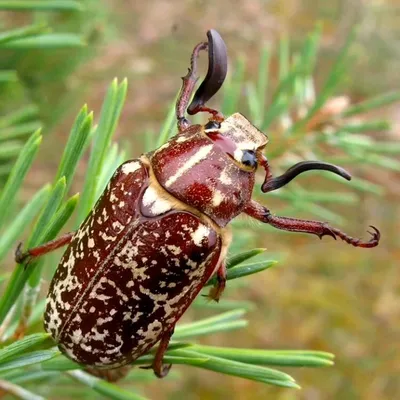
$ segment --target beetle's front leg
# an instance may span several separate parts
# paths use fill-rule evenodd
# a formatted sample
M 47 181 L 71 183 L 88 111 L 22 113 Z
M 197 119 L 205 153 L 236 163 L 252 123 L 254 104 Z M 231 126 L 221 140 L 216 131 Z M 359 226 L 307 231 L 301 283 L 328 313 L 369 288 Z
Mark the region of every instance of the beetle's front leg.
M 227 72 L 227 52 L 225 44 L 219 33 L 214 30 L 207 31 L 208 42 L 199 43 L 194 49 L 191 58 L 190 67 L 186 76 L 182 78 L 183 82 L 176 104 L 176 114 L 178 129 L 180 133 L 190 126 L 190 122 L 185 117 L 186 110 L 191 116 L 200 112 L 207 112 L 212 114 L 211 120 L 221 122 L 224 120 L 222 114 L 216 110 L 210 108 L 205 105 L 218 91 L 224 82 Z M 188 106 L 190 100 L 196 83 L 198 79 L 197 74 L 197 61 L 200 51 L 208 49 L 209 54 L 208 58 L 209 62 L 207 74 L 205 78 L 197 90 L 190 105 Z
M 57 249 L 70 243 L 72 239 L 75 232 L 70 232 L 65 234 L 58 238 L 43 244 L 37 247 L 29 249 L 22 253 L 22 243 L 19 244 L 15 252 L 15 261 L 20 264 L 24 263 L 28 261 L 33 258 L 39 257 Z
M 217 302 L 219 302 L 221 296 L 226 286 L 226 267 L 224 262 L 222 262 L 217 271 L 217 274 L 216 279 L 217 279 L 216 283 L 210 290 L 208 296 L 208 298 Z
M 368 241 L 364 241 L 360 239 L 351 237 L 338 229 L 331 227 L 327 223 L 323 222 L 308 220 L 304 220 L 292 218 L 276 216 L 271 214 L 270 210 L 254 201 L 251 201 L 249 205 L 245 208 L 244 212 L 250 216 L 262 222 L 267 223 L 278 229 L 289 231 L 314 234 L 321 238 L 326 235 L 331 236 L 335 239 L 338 237 L 347 243 L 356 247 L 369 248 L 375 247 L 379 244 L 380 236 L 379 230 L 372 226 L 371 227 L 374 232 L 368 232 L 373 237 Z
M 182 79 L 182 86 L 177 100 L 176 107 L 176 114 L 178 129 L 179 133 L 183 131 L 190 126 L 190 122 L 186 119 L 185 115 L 187 107 L 191 98 L 194 88 L 198 79 L 197 74 L 197 59 L 199 55 L 200 51 L 205 50 L 209 47 L 207 42 L 202 42 L 196 45 L 192 53 L 190 64 L 190 68 L 188 69 L 188 73 Z

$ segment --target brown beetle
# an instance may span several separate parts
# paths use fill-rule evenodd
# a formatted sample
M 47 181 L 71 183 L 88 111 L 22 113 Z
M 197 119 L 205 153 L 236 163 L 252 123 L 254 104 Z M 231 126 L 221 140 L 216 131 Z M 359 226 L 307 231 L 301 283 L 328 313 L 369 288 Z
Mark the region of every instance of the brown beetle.
M 218 111 L 208 108 L 205 104 L 221 87 L 227 73 L 227 56 L 225 44 L 217 32 L 211 29 L 208 33 L 208 43 L 200 43 L 193 51 L 189 72 L 183 79 L 182 89 L 176 105 L 178 133 L 161 147 L 137 159 L 126 162 L 118 168 L 96 205 L 76 232 L 72 232 L 54 241 L 22 253 L 18 250 L 16 256 L 18 262 L 23 262 L 69 243 L 50 286 L 44 319 L 45 328 L 52 336 L 63 353 L 72 360 L 90 367 L 93 373 L 121 368 L 147 352 L 159 341 L 159 346 L 152 366 L 156 375 L 162 377 L 168 372 L 169 366 L 164 366 L 162 361 L 176 323 L 209 279 L 216 273 L 217 285 L 210 291 L 210 297 L 218 302 L 225 286 L 226 274 L 224 262 L 231 239 L 228 223 L 242 213 L 282 230 L 315 234 L 321 238 L 325 235 L 337 237 L 354 246 L 368 248 L 378 245 L 380 235 L 376 227 L 369 242 L 353 238 L 326 223 L 275 216 L 266 208 L 251 198 L 258 166 L 265 168 L 266 176 L 261 191 L 269 192 L 284 186 L 298 175 L 309 170 L 328 170 L 350 181 L 350 175 L 342 168 L 322 162 L 312 161 L 298 163 L 281 176 L 273 178 L 263 152 L 268 138 L 238 112 L 225 119 Z M 209 69 L 206 77 L 195 94 L 192 103 L 188 105 L 197 80 L 196 65 L 199 52 L 207 49 L 209 54 Z M 185 117 L 186 110 L 191 114 L 205 111 L 211 113 L 210 121 L 204 125 L 192 125 Z

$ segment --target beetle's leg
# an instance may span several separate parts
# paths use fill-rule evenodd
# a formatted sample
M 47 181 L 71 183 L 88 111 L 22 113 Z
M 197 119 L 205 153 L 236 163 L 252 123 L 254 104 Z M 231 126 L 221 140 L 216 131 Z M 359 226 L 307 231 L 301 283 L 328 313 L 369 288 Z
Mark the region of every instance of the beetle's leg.
M 199 55 L 200 51 L 208 49 L 208 43 L 202 42 L 196 45 L 192 53 L 190 63 L 190 67 L 187 74 L 182 79 L 182 86 L 180 91 L 178 97 L 176 104 L 176 117 L 177 119 L 178 131 L 181 132 L 191 125 L 189 121 L 185 116 L 185 114 L 195 86 L 198 79 L 197 74 L 197 59 Z
M 227 73 L 227 52 L 225 43 L 219 34 L 214 30 L 207 31 L 208 42 L 199 43 L 194 49 L 191 58 L 190 67 L 186 76 L 182 78 L 183 82 L 176 104 L 176 115 L 179 133 L 189 127 L 190 123 L 185 117 L 186 109 L 191 116 L 200 112 L 208 112 L 212 114 L 212 120 L 220 122 L 224 120 L 222 114 L 215 110 L 205 106 L 206 102 L 217 93 L 224 81 Z M 198 79 L 197 74 L 197 62 L 198 56 L 201 50 L 208 50 L 209 56 L 209 62 L 207 75 L 196 92 L 192 101 L 188 107 L 192 94 L 196 83 Z
M 163 364 L 164 355 L 168 348 L 169 342 L 174 332 L 174 327 L 168 331 L 164 333 L 158 346 L 157 352 L 154 359 L 152 366 L 155 375 L 159 378 L 163 378 L 168 375 L 168 373 L 171 368 L 171 364 Z
M 59 248 L 70 243 L 75 232 L 70 232 L 65 234 L 58 238 L 43 244 L 37 247 L 29 249 L 22 253 L 22 243 L 19 243 L 15 252 L 15 261 L 20 264 L 24 263 L 32 258 L 39 257 Z
M 217 275 L 216 278 L 217 280 L 215 286 L 212 287 L 208 295 L 208 298 L 217 302 L 219 302 L 219 300 L 225 288 L 226 284 L 226 267 L 224 262 L 222 262 L 217 271 Z
M 347 243 L 356 247 L 369 248 L 375 247 L 379 244 L 380 236 L 379 230 L 372 226 L 373 232 L 368 231 L 372 237 L 369 241 L 363 241 L 360 239 L 351 237 L 343 232 L 336 228 L 330 227 L 327 223 L 323 222 L 308 220 L 304 220 L 292 218 L 276 216 L 271 214 L 270 210 L 254 201 L 251 201 L 249 205 L 245 208 L 244 212 L 250 216 L 262 222 L 267 223 L 279 229 L 288 231 L 309 233 L 314 234 L 321 238 L 326 235 L 331 236 L 335 239 L 338 237 Z

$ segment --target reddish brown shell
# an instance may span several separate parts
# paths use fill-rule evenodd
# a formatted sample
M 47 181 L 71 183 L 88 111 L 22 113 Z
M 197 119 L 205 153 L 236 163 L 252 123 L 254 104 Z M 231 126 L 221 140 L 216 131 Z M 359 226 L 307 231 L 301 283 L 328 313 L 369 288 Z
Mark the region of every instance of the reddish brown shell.
M 217 146 L 202 132 L 203 127 L 195 124 L 179 135 L 171 139 L 168 143 L 161 147 L 152 154 L 151 163 L 156 177 L 164 189 L 175 197 L 205 214 L 221 227 L 226 226 L 231 220 L 242 212 L 244 207 L 250 200 L 254 184 L 255 177 L 254 172 L 248 172 L 241 169 Z
M 213 229 L 200 221 L 198 217 L 188 212 L 173 210 L 152 218 L 144 216 L 141 212 L 143 194 L 149 183 L 148 170 L 140 161 L 129 161 L 118 169 L 98 203 L 77 232 L 62 259 L 50 286 L 45 315 L 45 330 L 50 332 L 62 351 L 73 360 L 88 365 L 107 368 L 124 365 L 143 354 L 156 344 L 164 332 L 172 327 L 190 304 L 214 271 L 220 255 L 221 239 Z

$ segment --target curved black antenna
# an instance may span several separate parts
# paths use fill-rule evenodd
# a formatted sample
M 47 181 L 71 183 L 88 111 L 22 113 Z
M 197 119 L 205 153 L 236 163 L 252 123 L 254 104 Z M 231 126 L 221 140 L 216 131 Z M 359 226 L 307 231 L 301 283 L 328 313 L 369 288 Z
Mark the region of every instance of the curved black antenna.
M 307 171 L 314 170 L 324 170 L 329 171 L 338 175 L 349 181 L 351 180 L 351 175 L 344 169 L 338 166 L 328 163 L 317 161 L 304 161 L 296 164 L 290 168 L 282 175 L 271 179 L 266 179 L 261 188 L 262 192 L 266 193 L 280 188 L 287 184 L 297 176 L 302 173 Z
M 207 74 L 205 78 L 195 93 L 192 101 L 187 109 L 188 114 L 192 115 L 202 110 L 207 101 L 213 97 L 218 91 L 222 85 L 226 77 L 228 60 L 227 55 L 227 49 L 225 43 L 219 33 L 216 30 L 212 29 L 207 32 L 208 42 L 208 48 L 209 62 Z

